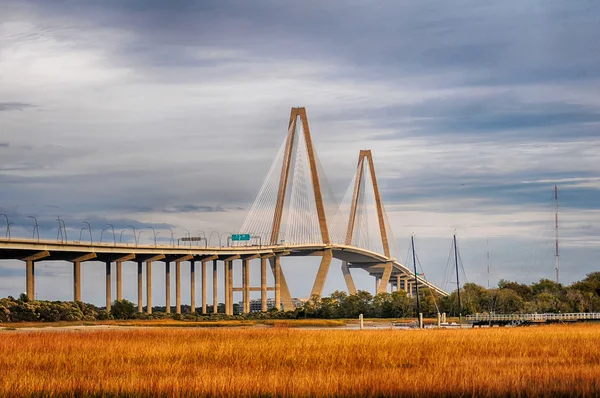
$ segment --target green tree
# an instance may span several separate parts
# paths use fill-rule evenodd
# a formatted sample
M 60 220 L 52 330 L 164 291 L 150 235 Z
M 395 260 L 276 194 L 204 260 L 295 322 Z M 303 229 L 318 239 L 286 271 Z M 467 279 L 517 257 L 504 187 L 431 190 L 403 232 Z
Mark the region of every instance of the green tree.
M 136 309 L 135 305 L 131 302 L 127 300 L 117 300 L 112 303 L 111 308 L 111 315 L 116 319 L 133 319 L 136 313 Z
M 409 298 L 406 292 L 402 290 L 398 290 L 391 293 L 392 301 L 393 317 L 398 318 L 414 316 L 415 308 L 415 304 L 413 299 Z
M 524 300 L 520 297 L 518 293 L 511 289 L 506 288 L 497 290 L 496 305 L 496 312 L 504 314 L 517 313 L 521 312 L 524 307 Z
M 365 291 L 359 291 L 354 295 L 349 295 L 344 298 L 340 303 L 340 316 L 346 318 L 355 318 L 362 314 L 366 317 L 371 317 L 375 316 L 374 311 L 372 306 L 373 296 L 369 292 Z
M 373 299 L 373 316 L 379 318 L 390 318 L 394 316 L 393 309 L 393 296 L 389 293 L 378 293 Z
M 525 284 L 509 281 L 501 279 L 498 284 L 498 289 L 510 289 L 516 292 L 523 300 L 527 301 L 533 299 L 533 293 L 531 287 Z

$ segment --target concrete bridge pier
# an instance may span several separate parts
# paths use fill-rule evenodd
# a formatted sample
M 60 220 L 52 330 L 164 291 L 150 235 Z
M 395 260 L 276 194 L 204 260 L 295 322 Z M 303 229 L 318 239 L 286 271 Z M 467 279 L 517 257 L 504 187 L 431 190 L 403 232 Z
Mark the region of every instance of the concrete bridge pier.
M 152 314 L 152 261 L 146 261 L 146 289 L 147 297 L 146 301 L 147 307 L 146 313 L 148 314 Z
M 74 301 L 81 301 L 81 262 L 79 261 L 74 261 L 73 264 L 73 277 Z
M 176 291 L 176 314 L 181 314 L 181 263 L 180 261 L 176 261 L 176 285 L 175 283 Z
M 224 261 L 223 265 L 224 267 L 224 297 L 225 311 L 225 315 L 229 315 L 229 293 L 228 295 L 229 289 L 229 272 L 228 261 Z
M 26 294 L 31 300 L 35 300 L 35 264 L 33 260 L 26 260 Z
M 206 277 L 206 261 L 202 261 L 201 264 L 201 273 L 202 281 L 201 290 L 202 304 L 202 308 L 201 312 L 203 315 L 207 313 L 207 296 L 206 292 L 207 288 Z
M 275 307 L 278 311 L 281 310 L 281 267 L 280 256 L 276 254 L 275 259 L 275 270 L 274 274 L 275 286 Z
M 249 259 L 243 259 L 242 262 L 243 298 L 243 313 L 250 313 L 250 304 L 249 300 L 250 296 L 250 278 Z
M 73 265 L 74 287 L 74 301 L 81 301 L 81 263 L 91 259 L 96 258 L 96 253 L 89 253 L 76 258 L 72 260 Z
M 226 293 L 228 297 L 229 306 L 229 310 L 228 314 L 233 316 L 233 260 L 229 260 L 227 263 L 228 273 L 228 289 Z
M 116 280 L 117 300 L 120 301 L 123 299 L 122 294 L 122 262 L 117 260 L 116 265 Z
M 267 312 L 267 257 L 265 256 L 260 257 L 261 263 L 261 312 Z
M 106 261 L 106 310 L 109 311 L 111 310 L 112 296 L 112 264 L 110 261 Z
M 143 262 L 138 260 L 137 265 L 137 281 L 138 289 L 137 293 L 138 309 L 138 313 L 139 313 L 143 312 L 143 298 L 142 293 L 143 295 Z
M 171 312 L 170 292 L 171 288 L 170 266 L 170 262 L 167 260 L 165 260 L 165 299 L 166 313 L 170 314 Z
M 213 314 L 217 314 L 218 310 L 218 284 L 217 286 L 218 280 L 218 270 L 217 266 L 218 264 L 217 259 L 213 260 L 213 277 L 212 290 L 213 296 L 212 300 L 213 304 Z
M 350 295 L 355 295 L 357 294 L 357 290 L 354 282 L 347 262 L 343 260 L 341 268 L 343 276 L 346 283 L 347 288 Z
M 190 301 L 190 313 L 195 315 L 196 311 L 196 293 L 195 289 L 196 283 L 195 278 L 195 260 L 191 258 L 190 263 L 190 296 L 191 294 Z
M 322 292 L 326 279 L 328 273 L 332 258 L 332 250 L 325 250 L 322 255 L 322 259 L 314 282 L 310 297 L 317 296 L 321 297 Z
M 30 300 L 35 300 L 35 261 L 42 259 L 42 258 L 50 256 L 50 253 L 47 251 L 43 251 L 21 259 L 26 262 L 26 294 Z
M 384 264 L 383 265 L 383 273 L 381 278 L 379 281 L 378 286 L 377 284 L 376 294 L 383 293 L 387 292 L 388 286 L 390 279 L 392 271 L 392 264 L 390 263 L 386 263 Z

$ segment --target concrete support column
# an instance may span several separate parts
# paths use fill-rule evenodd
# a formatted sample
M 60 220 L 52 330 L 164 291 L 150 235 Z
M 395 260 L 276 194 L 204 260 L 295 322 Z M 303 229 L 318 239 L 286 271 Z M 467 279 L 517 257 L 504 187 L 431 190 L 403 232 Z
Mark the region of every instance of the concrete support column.
M 345 280 L 349 295 L 353 295 L 357 294 L 357 290 L 354 282 L 347 262 L 343 261 L 341 266 L 343 275 Z
M 379 287 L 380 283 L 380 279 L 379 277 L 375 277 L 375 294 L 379 293 L 378 292 Z
M 229 276 L 229 265 L 230 261 L 225 261 L 224 264 L 224 285 L 225 307 L 225 313 L 226 315 L 230 315 L 229 310 L 230 306 L 229 285 L 230 281 Z
M 190 307 L 191 305 L 190 311 L 191 315 L 196 313 L 196 301 L 195 282 L 196 284 L 195 277 L 195 262 L 192 258 L 192 260 L 190 260 L 190 286 L 191 302 Z
M 106 307 L 107 311 L 111 311 L 112 295 L 112 271 L 111 262 L 107 260 L 106 265 Z
M 181 268 L 180 261 L 176 261 L 176 312 L 177 314 L 181 314 L 181 288 L 180 284 L 181 278 Z
M 116 285 L 117 295 L 117 300 L 120 301 L 123 299 L 122 294 L 122 262 L 118 261 L 117 263 L 116 261 L 116 281 L 117 287 Z
M 323 254 L 322 258 L 313 286 L 310 299 L 314 296 L 321 296 L 324 285 L 329 269 L 332 258 L 332 250 L 325 250 Z
M 397 275 L 396 278 L 396 291 L 400 291 L 401 289 L 401 275 Z
M 274 275 L 275 283 L 275 308 L 279 311 L 281 308 L 281 271 L 280 256 L 276 255 L 275 258 L 275 271 Z
M 171 312 L 170 291 L 171 286 L 170 267 L 170 263 L 169 261 L 165 261 L 165 295 L 166 309 L 166 313 L 170 314 Z
M 242 312 L 246 313 L 250 312 L 250 279 L 249 264 L 249 260 L 244 259 L 242 262 L 242 266 L 243 288 L 243 310 Z
M 229 306 L 230 304 L 229 313 L 231 315 L 233 315 L 233 261 L 229 261 L 228 263 L 229 273 Z
M 202 283 L 201 287 L 202 305 L 202 314 L 206 314 L 207 312 L 207 297 L 206 292 L 207 288 L 206 277 L 206 262 L 202 260 L 201 265 L 201 271 Z
M 81 262 L 77 261 L 76 260 L 73 264 L 74 290 L 74 301 L 81 301 Z M 32 300 L 36 299 L 33 296 Z
M 261 311 L 266 313 L 267 309 L 267 259 L 265 258 L 261 258 Z
M 213 260 L 213 282 L 212 286 L 213 300 L 213 314 L 217 314 L 218 310 L 218 277 L 217 260 Z
M 35 277 L 35 268 L 34 261 L 30 260 L 26 260 L 26 294 L 30 300 L 35 300 L 35 285 L 34 281 Z
M 146 277 L 147 307 L 147 314 L 152 314 L 152 262 L 147 260 L 146 265 Z
M 384 266 L 384 270 L 376 292 L 377 294 L 382 293 L 384 293 L 388 291 L 388 287 L 392 271 L 392 263 L 386 263 Z
M 142 295 L 143 285 L 143 263 L 140 261 L 138 261 L 137 277 L 138 281 L 138 298 L 137 296 L 138 302 L 138 311 L 140 314 L 143 310 L 143 299 Z

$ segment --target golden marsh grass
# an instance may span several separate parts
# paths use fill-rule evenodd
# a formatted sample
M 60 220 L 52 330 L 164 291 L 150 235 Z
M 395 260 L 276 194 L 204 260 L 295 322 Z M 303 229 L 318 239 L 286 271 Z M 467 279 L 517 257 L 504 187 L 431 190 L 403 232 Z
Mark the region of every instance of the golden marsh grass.
M 92 331 L 85 333 L 62 331 L 22 331 L 0 332 L 0 396 L 42 395 L 53 396 L 129 395 L 134 396 L 196 396 L 200 395 L 327 396 L 538 396 L 559 395 L 597 396 L 600 392 L 600 327 L 591 325 L 522 328 L 406 331 L 305 330 L 281 328 L 253 329 L 125 329 Z

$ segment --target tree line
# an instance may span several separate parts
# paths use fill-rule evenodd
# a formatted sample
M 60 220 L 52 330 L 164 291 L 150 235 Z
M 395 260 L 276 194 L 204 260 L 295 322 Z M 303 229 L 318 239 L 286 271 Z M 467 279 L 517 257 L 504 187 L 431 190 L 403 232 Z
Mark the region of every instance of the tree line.
M 583 312 L 600 312 L 600 272 L 595 272 L 587 275 L 585 279 L 566 286 L 547 279 L 529 285 L 501 279 L 497 288 L 488 289 L 474 283 L 468 283 L 461 287 L 460 292 L 461 303 L 459 307 L 457 290 L 446 297 L 439 297 L 427 288 L 419 289 L 420 312 L 426 317 L 435 317 L 439 313 L 445 313 L 451 316 L 468 315 L 479 313 L 496 313 L 501 314 L 524 313 L 560 313 Z M 348 295 L 344 292 L 336 291 L 328 297 L 315 297 L 300 309 L 305 317 L 328 318 L 354 318 L 361 314 L 367 317 L 380 318 L 391 318 L 414 317 L 417 313 L 417 297 L 410 297 L 402 290 L 389 293 L 381 293 L 374 296 L 364 290 L 355 295 Z
M 258 312 L 231 316 L 224 316 L 224 306 L 221 302 L 218 307 L 219 314 L 212 314 L 212 306 L 208 306 L 209 315 L 200 315 L 200 308 L 193 310 L 188 306 L 182 305 L 182 314 L 166 314 L 166 307 L 153 307 L 153 314 L 137 313 L 137 306 L 126 300 L 114 301 L 109 312 L 104 308 L 81 302 L 30 300 L 25 293 L 18 298 L 9 297 L 0 300 L 0 322 L 33 322 L 86 321 L 117 319 L 155 319 L 166 318 L 196 320 L 235 319 L 302 318 L 355 318 L 362 314 L 366 317 L 375 318 L 392 318 L 415 317 L 417 313 L 417 297 L 409 297 L 406 292 L 401 290 L 388 293 L 372 294 L 366 291 L 360 291 L 355 295 L 349 295 L 341 291 L 336 291 L 327 297 L 314 297 L 302 306 L 292 311 L 284 312 L 273 309 L 265 313 Z M 511 281 L 501 280 L 496 288 L 488 289 L 473 283 L 466 283 L 460 290 L 461 305 L 459 309 L 457 291 L 452 292 L 448 297 L 439 297 L 426 288 L 419 289 L 420 312 L 426 317 L 435 317 L 439 313 L 445 313 L 450 316 L 466 315 L 478 313 L 491 313 L 506 314 L 519 313 L 600 312 L 600 272 L 594 272 L 587 275 L 585 279 L 566 286 L 547 279 L 529 285 Z M 234 304 L 234 312 L 239 313 L 239 306 Z

